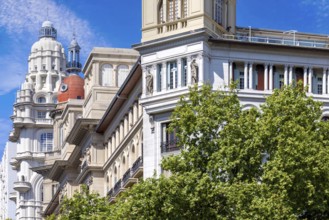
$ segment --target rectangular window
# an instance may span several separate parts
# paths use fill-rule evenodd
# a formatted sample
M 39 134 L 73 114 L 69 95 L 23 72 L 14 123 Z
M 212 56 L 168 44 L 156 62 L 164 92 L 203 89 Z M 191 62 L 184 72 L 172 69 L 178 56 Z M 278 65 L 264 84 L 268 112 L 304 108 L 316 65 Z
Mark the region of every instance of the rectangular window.
M 37 118 L 40 119 L 45 119 L 46 117 L 47 112 L 45 111 L 38 111 L 37 114 Z
M 174 131 L 169 131 L 169 127 L 170 123 L 162 123 L 161 126 L 161 152 L 169 152 L 174 151 L 179 149 L 179 147 L 177 145 L 177 141 L 176 132 Z
M 318 78 L 317 79 L 318 83 L 317 84 L 317 94 L 322 94 L 323 87 L 322 82 L 322 78 L 320 77 Z
M 182 82 L 181 83 L 182 87 L 186 86 L 187 84 L 187 60 L 188 59 L 184 58 L 182 60 L 182 68 L 181 72 L 182 72 L 181 78 Z
M 177 88 L 177 63 L 175 62 L 168 62 L 167 65 L 168 66 L 167 71 L 167 89 L 172 89 Z
M 40 151 L 43 152 L 48 152 L 52 151 L 53 145 L 53 134 L 51 133 L 43 133 L 42 135 L 41 133 L 40 140 Z
M 214 19 L 218 24 L 222 24 L 222 9 L 223 1 L 221 0 L 215 0 L 214 3 Z
M 284 76 L 285 75 L 281 74 L 279 76 L 279 88 L 282 88 L 284 85 Z
M 244 89 L 244 79 L 245 81 L 244 76 L 244 72 L 240 72 L 239 75 L 239 89 Z

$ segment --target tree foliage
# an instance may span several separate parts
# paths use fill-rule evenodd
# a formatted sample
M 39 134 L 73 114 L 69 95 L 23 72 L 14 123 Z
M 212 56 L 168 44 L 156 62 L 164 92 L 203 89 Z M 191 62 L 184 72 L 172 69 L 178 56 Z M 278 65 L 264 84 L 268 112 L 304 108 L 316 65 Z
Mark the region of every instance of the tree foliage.
M 176 129 L 179 145 L 183 147 L 180 154 L 167 157 L 162 160 L 162 168 L 171 172 L 171 177 L 150 178 L 134 186 L 123 194 L 107 211 L 107 219 L 257 219 L 329 219 L 329 123 L 321 120 L 321 104 L 306 96 L 301 85 L 293 86 L 274 91 L 259 108 L 242 109 L 237 91 L 212 91 L 211 87 L 207 85 L 201 88 L 195 87 L 191 88 L 188 96 L 182 97 L 172 115 L 171 129 Z

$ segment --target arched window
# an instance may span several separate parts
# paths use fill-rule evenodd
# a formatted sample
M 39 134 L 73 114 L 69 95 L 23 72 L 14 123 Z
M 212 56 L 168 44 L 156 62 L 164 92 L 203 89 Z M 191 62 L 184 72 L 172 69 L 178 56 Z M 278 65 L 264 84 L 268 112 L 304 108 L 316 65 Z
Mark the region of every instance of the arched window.
M 114 86 L 113 73 L 113 69 L 112 65 L 108 64 L 104 64 L 101 69 L 101 85 L 104 86 Z
M 53 134 L 51 133 L 42 133 L 40 137 L 40 151 L 43 152 L 47 152 L 52 151 L 53 147 Z
M 218 24 L 222 24 L 222 12 L 223 4 L 223 0 L 214 0 L 214 19 Z
M 182 0 L 182 18 L 186 18 L 188 15 L 188 0 Z
M 173 21 L 177 19 L 178 19 L 179 15 L 179 1 L 177 0 L 168 0 L 167 3 L 167 18 L 169 22 Z
M 122 87 L 121 86 L 127 77 L 129 73 L 129 67 L 126 65 L 121 65 L 119 66 L 118 67 L 118 87 Z
M 46 98 L 42 96 L 37 98 L 37 103 L 46 103 Z

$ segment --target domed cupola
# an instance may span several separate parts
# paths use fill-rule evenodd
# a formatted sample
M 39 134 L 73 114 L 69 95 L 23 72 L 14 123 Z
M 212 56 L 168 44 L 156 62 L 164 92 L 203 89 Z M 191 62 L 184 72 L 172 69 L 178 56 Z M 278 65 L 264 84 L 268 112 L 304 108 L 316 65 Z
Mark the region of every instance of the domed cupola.
M 47 20 L 48 21 L 44 21 L 41 28 L 39 32 L 39 38 L 49 37 L 52 38 L 56 39 L 57 37 L 57 31 L 53 26 L 52 22 L 51 22 Z
M 82 66 L 80 62 L 80 56 L 79 54 L 81 49 L 76 39 L 75 40 L 75 35 L 73 35 L 73 38 L 68 49 L 68 59 L 66 67 L 67 67 L 67 72 L 70 74 L 78 74 L 80 71 L 81 73 L 81 68 Z

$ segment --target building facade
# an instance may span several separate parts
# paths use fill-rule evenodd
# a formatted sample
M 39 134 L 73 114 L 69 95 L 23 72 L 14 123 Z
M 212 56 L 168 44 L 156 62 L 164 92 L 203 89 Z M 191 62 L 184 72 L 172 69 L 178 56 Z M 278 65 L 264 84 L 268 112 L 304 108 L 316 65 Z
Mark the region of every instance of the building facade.
M 57 101 L 57 94 L 62 78 L 66 77 L 66 60 L 63 47 L 57 40 L 57 31 L 50 21 L 45 21 L 42 26 L 39 32 L 39 40 L 33 44 L 28 60 L 28 71 L 25 81 L 17 92 L 16 102 L 14 104 L 14 111 L 11 118 L 13 122 L 13 130 L 10 135 L 9 140 L 17 144 L 17 152 L 11 161 L 12 166 L 17 170 L 17 179 L 13 186 L 17 193 L 16 206 L 16 219 L 41 219 L 43 199 L 43 177 L 30 169 L 33 167 L 39 166 L 45 162 L 46 155 L 56 153 L 57 149 L 53 147 L 53 121 L 48 114 L 55 108 Z
M 15 192 L 12 188 L 13 185 L 16 180 L 16 171 L 12 169 L 10 163 L 10 159 L 15 156 L 16 152 L 16 145 L 15 143 L 7 142 L 4 151 L 0 165 L 0 219 L 15 219 L 16 207 L 15 202 L 17 198 L 17 192 Z
M 238 94 L 243 108 L 258 107 L 273 90 L 302 80 L 303 85 L 308 87 L 308 95 L 324 103 L 323 110 L 323 116 L 327 115 L 329 110 L 328 52 L 329 44 L 327 36 L 301 33 L 236 27 L 236 0 L 142 0 L 143 11 L 142 26 L 142 43 L 133 47 L 141 53 L 141 63 L 143 71 L 143 91 L 141 102 L 144 108 L 143 121 L 143 139 L 144 178 L 152 177 L 155 171 L 159 175 L 162 171 L 160 165 L 162 157 L 174 152 L 179 152 L 176 142 L 175 135 L 167 130 L 170 120 L 170 116 L 180 96 L 188 93 L 188 87 L 194 85 L 211 84 L 214 89 L 227 90 L 229 85 L 234 81 L 238 81 Z

